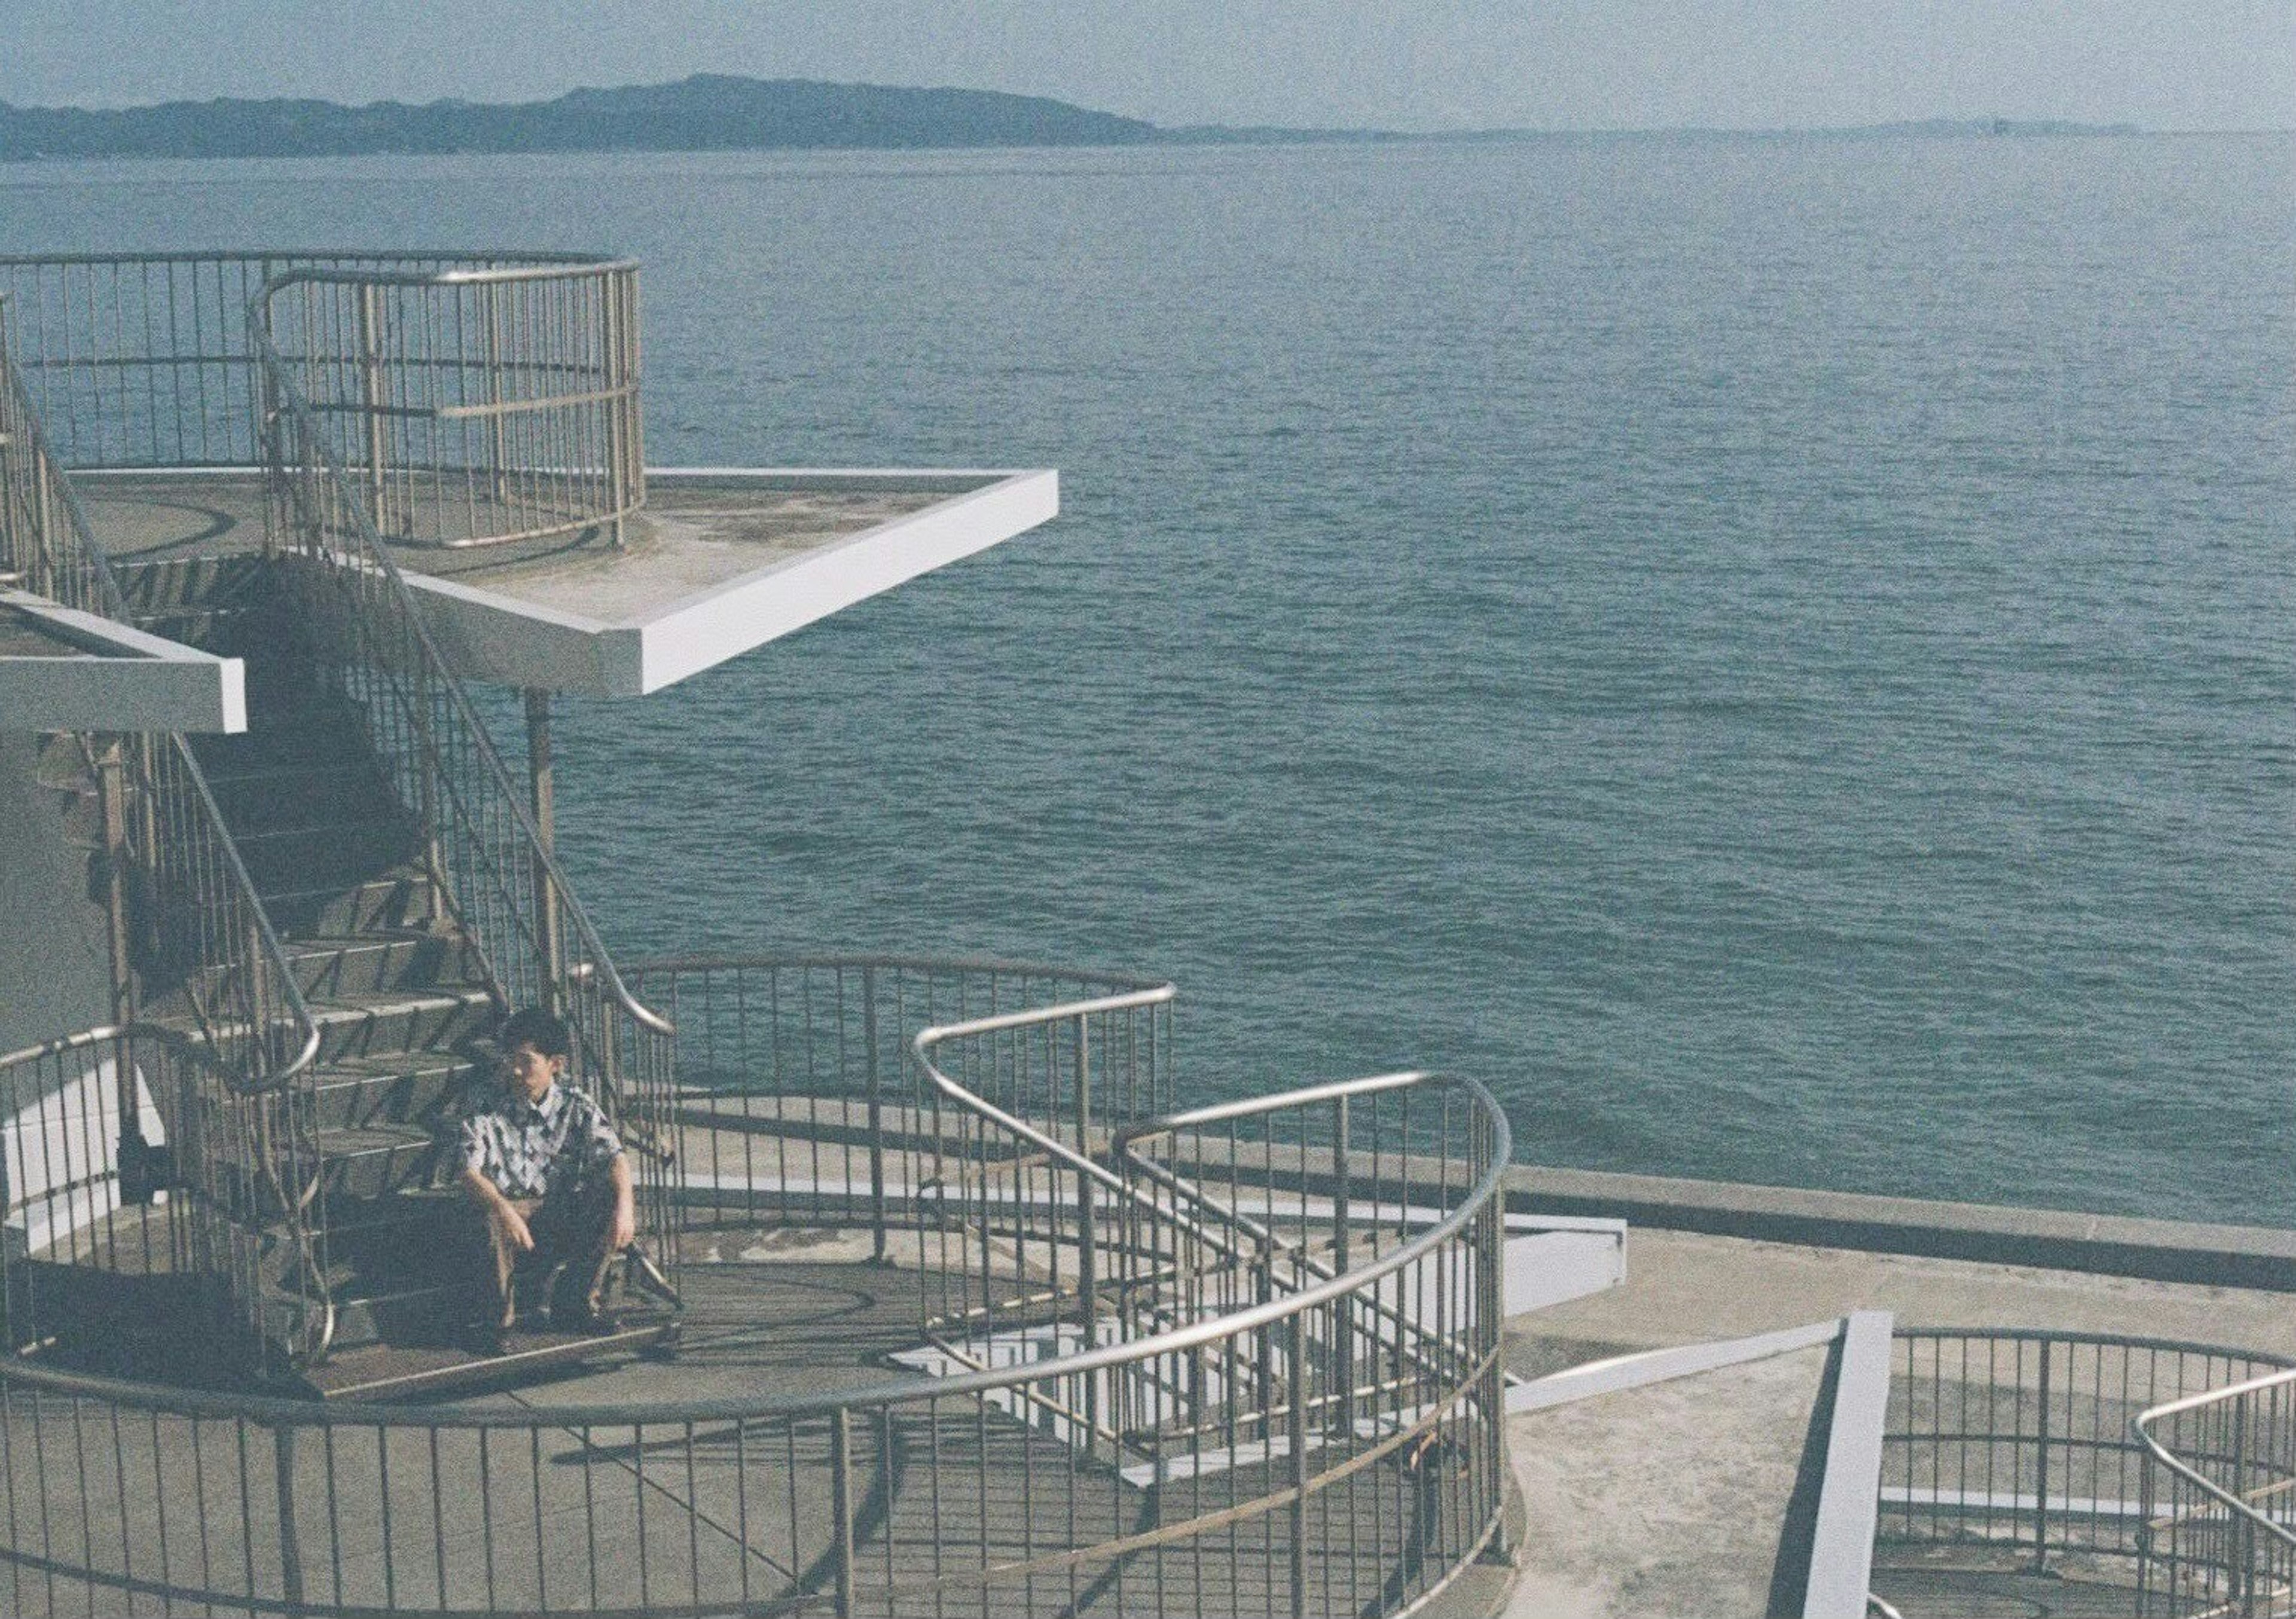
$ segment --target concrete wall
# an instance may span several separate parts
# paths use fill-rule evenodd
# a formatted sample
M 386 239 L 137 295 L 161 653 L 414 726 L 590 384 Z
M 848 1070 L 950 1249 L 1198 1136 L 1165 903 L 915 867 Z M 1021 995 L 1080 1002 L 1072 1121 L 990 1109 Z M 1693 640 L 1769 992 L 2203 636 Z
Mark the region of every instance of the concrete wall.
M 101 908 L 89 898 L 87 852 L 70 845 L 62 835 L 66 797 L 37 781 L 37 738 L 31 733 L 0 729 L 0 1053 L 103 1023 L 110 1018 L 110 972 Z

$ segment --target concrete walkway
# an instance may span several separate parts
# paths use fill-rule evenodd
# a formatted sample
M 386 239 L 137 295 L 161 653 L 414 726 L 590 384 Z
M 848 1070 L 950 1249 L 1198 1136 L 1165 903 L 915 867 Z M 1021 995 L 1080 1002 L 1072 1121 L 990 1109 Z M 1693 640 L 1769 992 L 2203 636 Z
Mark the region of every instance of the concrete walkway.
M 1778 1330 L 1858 1309 L 1892 1310 L 1900 1327 L 2027 1328 L 2147 1336 L 2296 1355 L 2296 1297 L 2282 1293 L 1759 1241 L 1636 1228 L 1630 1237 L 1625 1286 L 1508 1321 L 1509 1363 L 1530 1376 L 1621 1352 Z
M 1509 1424 L 1510 1444 L 1529 1528 L 1508 1619 L 1759 1619 L 1774 1611 L 1774 1592 L 1800 1612 L 1800 1558 L 1781 1552 L 1782 1529 L 1815 1506 L 1808 1453 L 1823 1454 L 1824 1435 L 1814 1435 L 1831 1350 L 1819 1346 L 1514 1417 Z

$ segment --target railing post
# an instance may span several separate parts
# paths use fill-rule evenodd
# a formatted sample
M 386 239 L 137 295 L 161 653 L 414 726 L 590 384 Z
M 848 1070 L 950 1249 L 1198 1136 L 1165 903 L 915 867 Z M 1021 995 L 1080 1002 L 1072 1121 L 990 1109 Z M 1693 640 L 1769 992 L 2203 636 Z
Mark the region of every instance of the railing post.
M 835 1613 L 843 1619 L 852 1613 L 855 1558 L 849 1420 L 848 1410 L 840 1405 L 831 1416 L 832 1509 L 834 1542 Z
M 866 1100 L 868 1120 L 873 1262 L 882 1264 L 888 1257 L 888 1212 L 882 1102 L 882 1074 L 874 965 L 865 965 L 862 970 L 864 1012 L 864 1039 L 867 1062 Z
M 2259 1583 L 2257 1579 L 2255 1525 L 2249 1517 L 2228 1515 L 2234 1534 L 2229 1551 L 2231 1594 L 2240 1601 L 2242 1619 L 2258 1619 L 2257 1598 Z M 2233 1403 L 2233 1463 L 2229 1493 L 2244 1502 L 2250 1495 L 2249 1422 L 2250 1410 L 2248 1400 L 2239 1399 Z
M 1307 1411 L 1308 1384 L 1306 1312 L 1295 1312 L 1285 1324 L 1290 1333 L 1288 1379 L 1290 1478 L 1292 1495 L 1290 1506 L 1291 1599 L 1289 1610 L 1294 1619 L 1304 1619 L 1308 1612 L 1308 1427 Z
M 1339 1275 L 1348 1274 L 1351 1265 L 1351 1156 L 1349 1098 L 1343 1094 L 1333 1102 L 1333 1271 Z M 1352 1341 L 1352 1307 L 1343 1300 L 1334 1312 L 1330 1355 L 1332 1364 L 1331 1385 L 1336 1394 L 1332 1426 L 1342 1436 L 1351 1433 L 1354 1421 L 1354 1348 Z
M 523 691 L 529 784 L 529 806 L 537 831 L 537 847 L 531 864 L 535 913 L 533 920 L 540 961 L 539 974 L 546 1000 L 558 1015 L 566 1015 L 561 992 L 564 973 L 562 939 L 557 893 L 552 879 L 547 858 L 554 849 L 554 773 L 550 692 L 529 687 Z
M 386 509 L 385 429 L 383 412 L 386 402 L 381 349 L 382 332 L 381 289 L 371 282 L 358 287 L 358 323 L 363 395 L 365 407 L 369 487 L 372 513 L 379 536 L 391 527 Z
M 2034 1529 L 2035 1540 L 2034 1573 L 2045 1572 L 2047 1565 L 2048 1545 L 2047 1534 L 2050 1483 L 2048 1450 L 2051 1429 L 2050 1414 L 2054 1342 L 2044 1338 L 2041 1344 Z
M 294 1428 L 288 1425 L 273 1429 L 280 1559 L 283 1610 L 290 1616 L 307 1613 L 299 1531 L 295 1510 L 294 1468 Z
M 1087 1351 L 1095 1346 L 1097 1308 L 1097 1237 L 1094 1184 L 1089 1177 L 1078 1172 L 1078 1275 L 1080 1349 Z M 1094 1157 L 1091 1141 L 1091 1051 L 1087 1018 L 1077 1018 L 1075 1043 L 1077 1151 L 1087 1159 Z M 1084 1454 L 1088 1461 L 1095 1451 L 1099 1425 L 1099 1376 L 1086 1376 L 1081 1395 L 1085 1419 Z

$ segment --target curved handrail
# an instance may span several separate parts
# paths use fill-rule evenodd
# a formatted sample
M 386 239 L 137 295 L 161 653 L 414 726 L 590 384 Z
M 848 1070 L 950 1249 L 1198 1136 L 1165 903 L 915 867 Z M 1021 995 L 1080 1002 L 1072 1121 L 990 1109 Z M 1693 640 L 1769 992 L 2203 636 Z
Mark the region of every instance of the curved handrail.
M 1444 1218 L 1406 1242 L 1338 1276 L 1264 1303 L 1145 1337 L 1013 1366 L 927 1378 L 902 1378 L 835 1394 L 748 1398 L 731 1396 L 671 1402 L 559 1404 L 531 1410 L 454 1405 L 414 1409 L 381 1402 L 330 1402 L 321 1404 L 280 1396 L 242 1395 L 131 1382 L 22 1362 L 8 1364 L 0 1376 L 150 1409 L 201 1416 L 242 1415 L 264 1424 L 475 1428 L 610 1427 L 826 1415 L 893 1406 L 922 1398 L 986 1394 L 1056 1376 L 1074 1376 L 1171 1355 L 1282 1321 L 1357 1291 L 1423 1259 L 1466 1228 L 1502 1190 L 1508 1157 L 1494 1150 L 1491 1164 Z M 1509 1144 L 1504 1113 L 1487 1090 L 1472 1079 L 1456 1079 L 1481 1107 L 1488 1108 L 1497 1149 Z
M 1333 1277 L 1262 1303 L 1144 1337 L 999 1369 L 924 1379 L 904 1378 L 830 1394 L 550 1406 L 546 1411 L 514 1411 L 454 1406 L 411 1410 L 400 1405 L 345 1402 L 319 1404 L 285 1397 L 237 1394 L 137 1383 L 17 1361 L 5 1367 L 6 1378 L 186 1415 L 244 1415 L 256 1421 L 319 1425 L 504 1427 L 726 1420 L 742 1417 L 802 1417 L 894 1405 L 922 1397 L 988 1393 L 1048 1377 L 1079 1374 L 1180 1353 L 1332 1303 L 1414 1263 L 1463 1231 L 1503 1191 L 1512 1140 L 1505 1112 L 1485 1086 L 1464 1076 L 1443 1076 L 1469 1096 L 1492 1131 L 1488 1165 L 1447 1214 L 1410 1239 Z M 1168 983 L 1157 988 L 927 1028 L 910 1043 L 1041 1021 L 1054 1021 L 1085 1010 L 1160 1003 L 1177 995 Z M 1403 1076 L 1380 1075 L 1306 1088 L 1317 1096 L 1358 1085 L 1394 1089 Z M 1279 1096 L 1218 1106 L 1280 1107 L 1295 1096 Z M 50 1043 L 0 1059 L 1 1064 L 49 1050 Z M 854 965 L 889 965 L 889 958 L 838 958 Z M 70 1037 L 67 1043 L 93 1042 L 106 1035 L 99 1029 Z M 1085 1157 L 1088 1172 L 1123 1183 Z M 1021 964 L 981 961 L 981 966 L 1017 970 Z M 972 1094 L 949 1080 L 946 1083 L 963 1098 Z M 923 965 L 936 958 L 898 958 Z M 1054 1140 L 1064 1160 L 1071 1149 Z M 789 958 L 821 963 L 832 957 Z M 650 961 L 642 971 L 667 965 Z
M 1356 1490 L 1370 1468 L 1401 1468 L 1395 1486 L 1447 1523 L 1437 1558 L 1431 1519 L 1411 1515 L 1393 1528 L 1380 1577 L 1406 1594 L 1406 1612 L 1469 1565 L 1496 1531 L 1504 1468 L 1496 1391 L 1502 1376 L 1496 1299 L 1484 1287 L 1509 1144 L 1503 1114 L 1481 1086 L 1448 1080 L 1479 1116 L 1470 1123 L 1473 1173 L 1450 1182 L 1444 1215 L 1384 1253 L 1371 1251 L 1341 1275 L 1271 1297 L 1198 1301 L 1193 1312 L 1164 1315 L 1153 1334 L 1100 1343 L 1054 1338 L 1045 1358 L 986 1367 L 950 1367 L 950 1375 L 882 1374 L 865 1387 L 822 1392 L 714 1391 L 705 1397 L 529 1408 L 467 1405 L 417 1407 L 366 1401 L 317 1402 L 275 1394 L 165 1386 L 63 1369 L 34 1357 L 0 1362 L 0 1382 L 33 1402 L 49 1398 L 169 1419 L 230 1419 L 275 1434 L 256 1454 L 275 1457 L 278 1479 L 287 1482 L 324 1447 L 331 1484 L 340 1433 L 359 1433 L 344 1456 L 381 1455 L 405 1433 L 454 1445 L 456 1458 L 544 1430 L 573 1433 L 586 1455 L 593 1429 L 641 1436 L 660 1430 L 670 1445 L 714 1444 L 758 1423 L 782 1423 L 828 1443 L 833 1512 L 867 1519 L 888 1478 L 886 1456 L 860 1460 L 862 1446 L 888 1443 L 898 1422 L 940 1419 L 946 1402 L 980 1400 L 993 1410 L 1046 1412 L 1082 1445 L 1068 1467 L 1097 1477 L 1105 1464 L 1095 1446 L 1104 1433 L 1143 1464 L 1161 1468 L 1175 1454 L 1225 1455 L 1238 1429 L 1176 1411 L 1168 1436 L 1151 1412 L 1147 1423 L 1097 1421 L 1087 1393 L 1082 1418 L 1069 1413 L 1070 1388 L 1156 1386 L 1187 1361 L 1255 1367 L 1247 1410 L 1295 1460 L 1264 1475 L 1241 1469 L 1233 1488 L 1176 1494 L 1152 1524 L 1114 1523 L 1014 1545 L 981 1538 L 978 1556 L 917 1577 L 867 1564 L 867 1589 L 905 1612 L 939 1590 L 1023 1582 L 1086 1566 L 1123 1568 L 1134 1556 L 1177 1547 L 1248 1520 L 1301 1521 L 1328 1490 Z M 1447 1299 L 1467 1288 L 1445 1320 L 1425 1321 L 1455 1353 L 1410 1358 L 1401 1371 L 1382 1349 L 1368 1382 L 1319 1359 L 1382 1290 L 1402 1298 L 1427 1292 L 1418 1275 Z M 948 965 L 946 958 L 777 957 L 787 965 L 872 967 Z M 1456 1456 L 1463 1480 L 1472 1455 L 1475 1484 L 1455 1486 L 1419 1476 L 1429 1456 Z M 805 1600 L 824 1600 L 835 1556 L 826 1550 L 799 1585 Z M 1172 992 L 1160 985 L 1065 1004 L 1159 1003 Z M 1059 1006 L 981 1020 L 1009 1028 L 1062 1014 Z M 832 1516 L 832 1531 L 850 1564 L 854 1518 Z M 671 1602 L 646 1611 L 715 1613 L 741 1604 L 701 1602 L 690 1608 Z M 371 1465 L 353 1460 L 346 1487 L 373 1488 Z M 115 1586 L 133 1571 L 104 1566 L 84 1577 Z M 333 1599 L 310 1602 L 311 1612 L 353 1611 L 340 1586 Z M 1022 977 L 1025 964 L 980 961 L 967 965 Z M 1398 1076 L 1379 1075 L 1357 1084 L 1392 1090 Z M 662 962 L 631 967 L 636 985 Z M 1292 1442 L 1270 1410 L 1288 1410 Z M 427 1533 L 414 1533 L 409 1549 L 427 1550 Z M 1318 1084 L 1305 1093 L 1327 1098 L 1334 1087 Z M 1085 975 L 1053 969 L 1070 985 Z
M 2150 1408 L 2131 1419 L 2130 1430 L 2155 1460 L 2238 1516 L 2289 1547 L 2296 1549 L 2296 1533 L 2269 1517 L 2174 1454 L 2151 1429 L 2153 1423 L 2264 1391 L 2296 1385 L 2296 1366 L 2217 1389 L 2208 1390 Z
M 646 1030 L 663 1035 L 675 1034 L 671 1022 L 638 1001 L 627 986 L 524 800 L 514 786 L 490 734 L 438 646 L 410 585 L 373 525 L 373 516 L 361 500 L 344 500 L 363 549 L 392 585 L 430 673 L 445 692 L 458 718 L 466 724 L 483 766 L 496 780 L 529 857 L 554 889 L 565 915 L 592 958 L 591 969 L 622 1010 Z M 272 289 L 285 278 L 273 277 L 249 305 L 250 344 L 285 411 L 298 416 L 312 454 L 347 491 L 356 489 L 319 429 L 311 405 L 294 383 L 288 363 L 272 341 L 265 303 Z
M 265 301 L 280 288 L 306 282 L 324 282 L 341 284 L 414 286 L 486 284 L 560 278 L 569 274 L 608 274 L 636 270 L 641 266 L 636 259 L 596 258 L 581 255 L 519 255 L 512 256 L 529 263 L 479 265 L 469 268 L 436 271 L 377 271 L 351 267 L 305 266 L 268 277 L 256 295 L 257 302 Z

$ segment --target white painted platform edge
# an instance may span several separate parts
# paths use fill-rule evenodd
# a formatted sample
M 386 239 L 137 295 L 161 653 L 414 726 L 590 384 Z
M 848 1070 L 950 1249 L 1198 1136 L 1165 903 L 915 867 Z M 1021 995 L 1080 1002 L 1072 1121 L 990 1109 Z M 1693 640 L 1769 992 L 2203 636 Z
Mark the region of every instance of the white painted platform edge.
M 0 606 L 19 609 L 62 638 L 95 656 L 14 656 L 0 658 L 0 727 L 37 731 L 68 730 L 243 732 L 247 725 L 242 659 L 226 658 L 13 588 L 0 588 Z
M 1887 1311 L 1857 1311 L 1845 1320 L 1836 1370 L 1831 1423 L 1805 1591 L 1803 1619 L 1866 1619 L 1880 1504 L 1880 1479 L 1892 1361 L 1893 1316 Z
M 922 509 L 867 527 L 823 548 L 776 561 L 653 609 L 640 620 L 613 624 L 455 579 L 407 572 L 406 583 L 427 600 L 432 631 L 458 670 L 474 678 L 586 695 L 627 699 L 656 691 L 932 570 L 992 547 L 1055 518 L 1059 510 L 1058 472 L 1052 470 L 723 469 L 648 469 L 665 481 L 739 481 L 805 488 L 845 483 L 863 487 L 947 488 L 945 497 Z
M 1883 1485 L 1878 1492 L 1878 1500 L 1884 1505 L 1992 1513 L 2006 1512 L 2033 1514 L 2045 1503 L 2032 1492 L 1981 1491 L 1947 1487 Z M 2104 1517 L 2139 1520 L 2148 1515 L 2144 1502 L 2122 1499 L 2051 1496 L 2045 1502 L 2052 1517 Z
M 1056 470 L 1022 471 L 861 531 L 823 549 L 790 559 L 672 604 L 641 626 L 640 694 L 651 693 L 924 574 L 991 547 L 1052 519 L 1060 511 Z
M 1692 1376 L 1832 1343 L 1842 1334 L 1844 1323 L 1837 1319 L 1748 1337 L 1658 1349 L 1598 1361 L 1514 1386 L 1506 1394 L 1506 1409 L 1511 1415 L 1546 1409 L 1589 1398 Z

